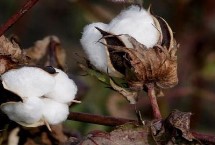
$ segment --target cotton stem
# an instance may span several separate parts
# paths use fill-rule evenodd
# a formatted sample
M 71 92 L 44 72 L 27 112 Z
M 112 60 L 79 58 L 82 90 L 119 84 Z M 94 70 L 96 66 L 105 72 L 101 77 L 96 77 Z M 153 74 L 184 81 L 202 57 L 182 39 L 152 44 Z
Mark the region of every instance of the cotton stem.
M 135 120 L 131 120 L 122 118 L 117 118 L 109 116 L 104 116 L 91 114 L 75 112 L 71 112 L 69 116 L 68 117 L 69 120 L 79 121 L 83 122 L 96 124 L 110 126 L 118 126 L 129 122 L 133 122 L 137 123 L 139 122 Z
M 22 7 L 19 11 L 16 12 L 13 16 L 9 18 L 7 22 L 0 27 L 0 36 L 1 36 L 14 24 L 23 16 L 24 16 L 24 14 L 28 12 L 39 0 L 28 0 Z
M 154 119 L 160 119 L 158 120 L 162 119 L 162 118 L 159 108 L 157 101 L 156 94 L 155 96 L 155 91 L 154 84 L 150 83 L 151 84 L 147 84 L 147 90 L 148 88 L 147 92 L 150 99 L 151 105 L 152 105 L 153 115 Z

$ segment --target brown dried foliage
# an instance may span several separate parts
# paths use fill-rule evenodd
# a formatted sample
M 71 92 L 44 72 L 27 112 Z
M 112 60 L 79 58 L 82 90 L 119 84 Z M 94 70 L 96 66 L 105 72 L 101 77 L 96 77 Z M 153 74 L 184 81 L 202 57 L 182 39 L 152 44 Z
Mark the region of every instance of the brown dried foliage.
M 122 35 L 127 38 L 130 43 L 132 44 L 133 48 L 127 48 L 123 43 L 119 36 L 109 33 L 97 28 L 101 33 L 105 40 L 104 44 L 106 47 L 110 56 L 110 60 L 114 68 L 118 71 L 124 75 L 129 85 L 132 90 L 142 90 L 146 84 L 150 83 L 154 83 L 157 87 L 162 88 L 169 88 L 174 86 L 178 83 L 177 72 L 177 59 L 176 52 L 178 47 L 176 41 L 173 42 L 173 45 L 167 48 L 164 42 L 160 42 L 163 44 L 158 44 L 152 48 L 147 48 L 142 44 L 137 41 L 132 37 L 128 35 Z
M 23 65 L 27 63 L 28 63 L 28 58 L 21 50 L 18 44 L 14 41 L 13 40 L 11 41 L 4 36 L 1 36 L 0 39 L 0 74 L 4 73 L 6 71 L 15 67 L 19 65 Z

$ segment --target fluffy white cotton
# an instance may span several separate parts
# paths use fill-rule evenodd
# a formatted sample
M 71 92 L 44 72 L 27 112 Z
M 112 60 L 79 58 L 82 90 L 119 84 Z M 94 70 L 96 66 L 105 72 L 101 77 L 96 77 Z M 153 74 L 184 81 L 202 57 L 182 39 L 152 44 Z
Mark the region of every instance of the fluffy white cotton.
M 44 118 L 49 124 L 53 125 L 58 124 L 66 120 L 69 113 L 69 108 L 67 104 L 60 103 L 55 101 L 51 99 L 46 98 L 44 99 L 43 100 L 43 101 L 45 105 L 43 108 L 43 113 L 42 113 Z
M 153 18 L 150 13 L 145 10 L 146 9 L 141 9 L 137 6 L 131 6 L 130 8 L 121 12 L 117 17 L 113 19 L 109 25 L 108 30 L 113 33 L 116 34 L 127 34 L 133 37 L 139 42 L 143 44 L 148 47 L 153 47 L 157 42 L 159 38 L 160 32 L 156 29 Z
M 19 123 L 29 124 L 33 124 L 40 120 L 42 116 L 43 106 L 44 106 L 43 101 L 39 98 L 35 97 L 31 97 L 24 100 L 24 102 L 13 102 L 5 103 L 1 106 L 1 110 L 12 120 Z
M 107 56 L 106 52 L 104 48 L 104 45 L 98 42 L 98 40 L 102 38 L 102 37 L 101 33 L 94 27 L 97 27 L 103 30 L 106 30 L 107 26 L 106 24 L 100 23 L 93 23 L 91 24 L 86 26 L 84 29 L 82 37 L 80 41 L 82 45 L 84 50 L 88 57 L 90 61 L 95 67 L 101 71 L 107 71 Z M 105 65 L 106 67 L 106 68 L 104 67 Z
M 51 89 L 53 89 L 55 84 L 55 80 L 53 76 L 45 71 L 39 68 L 35 67 L 21 67 L 23 68 L 16 69 L 12 69 L 8 71 L 1 76 L 4 88 L 15 93 L 21 97 L 23 98 L 32 97 L 40 97 L 45 94 L 51 91 Z
M 53 87 L 52 91 L 45 95 L 45 97 L 50 98 L 58 102 L 65 103 L 70 103 L 73 99 L 74 101 L 75 96 L 77 92 L 77 87 L 73 81 L 74 80 L 69 79 L 69 78 L 66 73 L 65 73 L 59 69 L 56 69 L 55 67 L 56 72 L 57 72 L 54 77 L 56 82 L 54 88 Z
M 82 37 L 80 41 L 86 54 L 87 54 L 88 58 L 93 65 L 99 70 L 103 72 L 107 73 L 111 76 L 119 77 L 120 75 L 110 64 L 104 45 L 100 43 L 96 43 L 102 36 L 98 30 L 94 27 L 98 27 L 103 30 L 115 34 L 127 34 L 133 37 L 138 41 L 143 44 L 147 47 L 152 47 L 156 44 L 159 39 L 160 34 L 158 30 L 156 29 L 153 18 L 150 13 L 145 10 L 146 9 L 141 9 L 137 6 L 131 6 L 126 10 L 122 11 L 119 15 L 110 22 L 110 24 L 98 23 L 94 23 L 89 25 L 84 28 L 84 31 Z M 120 37 L 129 49 L 133 47 L 126 37 L 122 35 Z

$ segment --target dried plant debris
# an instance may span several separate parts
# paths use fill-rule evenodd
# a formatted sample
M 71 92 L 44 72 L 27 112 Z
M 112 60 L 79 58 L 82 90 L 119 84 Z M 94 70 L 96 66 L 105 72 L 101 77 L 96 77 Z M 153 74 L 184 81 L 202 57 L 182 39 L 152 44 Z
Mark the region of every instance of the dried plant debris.
M 1 36 L 0 39 L 0 74 L 1 74 L 10 69 L 13 68 L 17 67 L 18 65 L 22 65 L 27 64 L 29 59 L 23 52 L 20 48 L 18 44 L 14 41 L 11 42 L 11 41 L 4 36 Z
M 87 136 L 84 140 L 79 143 L 81 145 L 93 144 L 98 145 L 96 144 L 113 145 L 147 145 L 155 145 L 153 144 L 160 145 L 203 145 L 199 141 L 194 138 L 190 132 L 189 129 L 188 125 L 190 121 L 190 113 L 187 113 L 178 111 L 174 111 L 165 119 L 167 120 L 155 120 L 148 122 L 147 120 L 146 125 L 139 125 L 132 123 L 125 124 L 121 126 L 118 127 L 109 133 L 97 131 L 90 133 Z M 183 132 L 186 134 L 180 133 L 176 133 L 179 131 Z M 182 125 L 184 122 L 185 126 Z
M 109 133 L 102 132 L 96 131 L 98 132 L 93 132 L 89 134 L 88 135 L 85 140 L 80 143 L 80 145 L 87 145 L 92 144 L 98 145 L 96 144 L 111 145 L 149 145 L 148 138 L 148 134 L 149 130 L 147 128 L 143 127 L 139 127 L 135 125 L 129 124 L 122 126 L 114 130 Z
M 38 64 L 42 59 L 43 58 L 47 55 L 48 55 L 48 59 L 47 60 L 46 65 L 49 65 L 63 69 L 64 67 L 65 69 L 65 61 L 66 57 L 65 50 L 61 47 L 59 38 L 56 36 L 47 36 L 41 40 L 39 40 L 35 42 L 34 46 L 33 46 L 29 48 L 24 50 L 27 56 L 31 58 L 30 63 L 33 64 Z
M 191 132 L 190 131 L 190 118 L 192 114 L 193 113 L 187 112 L 181 112 L 177 110 L 176 110 L 172 112 L 166 120 L 167 123 L 173 127 L 181 131 L 182 133 L 182 138 L 183 136 L 186 140 L 191 141 L 194 139 L 194 138 Z
M 133 91 L 137 92 L 144 89 L 148 83 L 153 83 L 158 94 L 162 94 L 162 89 L 170 88 L 174 86 L 178 83 L 177 70 L 177 58 L 176 53 L 179 46 L 175 40 L 171 29 L 167 22 L 162 18 L 151 14 L 150 7 L 147 12 L 143 7 L 140 11 L 137 6 L 132 6 L 121 13 L 108 24 L 98 23 L 90 24 L 85 29 L 81 41 L 82 46 L 86 53 L 91 64 L 95 66 L 96 69 L 112 77 L 122 78 L 126 80 L 128 86 L 125 90 L 129 93 Z M 111 86 L 116 89 L 116 85 Z M 129 102 L 133 102 L 130 98 Z

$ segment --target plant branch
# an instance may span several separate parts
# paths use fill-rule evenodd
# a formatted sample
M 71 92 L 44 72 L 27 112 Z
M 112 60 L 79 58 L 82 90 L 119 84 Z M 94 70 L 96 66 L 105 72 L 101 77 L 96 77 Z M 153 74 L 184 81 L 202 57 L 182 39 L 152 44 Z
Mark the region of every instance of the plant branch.
M 207 142 L 208 144 L 208 142 L 214 144 L 215 144 L 215 136 L 211 135 L 201 134 L 203 133 L 192 132 L 192 135 L 199 140 L 203 142 Z
M 150 99 L 150 100 L 152 106 L 153 114 L 154 119 L 162 119 L 162 118 L 159 108 L 157 101 L 156 94 L 155 96 L 155 91 L 154 84 L 150 83 L 146 85 L 148 90 L 147 91 L 148 95 Z
M 40 0 L 28 0 L 22 7 L 19 11 L 18 11 L 11 17 L 10 17 L 8 21 L 0 27 L 0 36 L 1 36 L 14 24 L 27 12 L 29 11 L 27 10 L 29 10 Z
M 91 114 L 75 112 L 71 112 L 68 117 L 69 120 L 79 121 L 83 122 L 96 124 L 110 126 L 117 126 L 130 122 L 138 123 L 139 122 L 135 120 L 131 120 L 122 118 L 117 118 L 109 116 L 104 116 Z
M 68 118 L 68 120 L 71 120 L 83 122 L 96 124 L 110 126 L 117 126 L 122 125 L 126 123 L 131 122 L 138 124 L 138 121 L 136 120 L 120 118 L 113 117 L 109 116 L 105 116 L 90 114 L 87 113 L 71 112 Z M 215 136 L 211 135 L 202 134 L 197 132 L 192 132 L 192 135 L 197 139 L 203 142 L 205 142 L 215 144 Z

